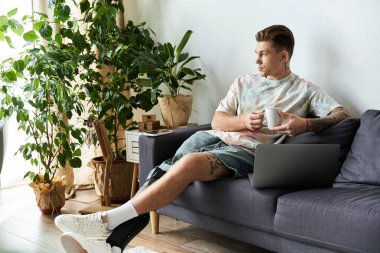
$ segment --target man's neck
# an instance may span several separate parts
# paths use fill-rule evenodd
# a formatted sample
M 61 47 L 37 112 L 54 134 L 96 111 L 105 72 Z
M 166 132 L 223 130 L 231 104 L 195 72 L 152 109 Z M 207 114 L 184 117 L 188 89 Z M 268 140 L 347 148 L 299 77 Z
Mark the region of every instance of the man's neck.
M 280 80 L 286 77 L 292 73 L 289 67 L 288 69 L 280 73 L 275 75 L 268 76 L 265 78 L 272 80 Z

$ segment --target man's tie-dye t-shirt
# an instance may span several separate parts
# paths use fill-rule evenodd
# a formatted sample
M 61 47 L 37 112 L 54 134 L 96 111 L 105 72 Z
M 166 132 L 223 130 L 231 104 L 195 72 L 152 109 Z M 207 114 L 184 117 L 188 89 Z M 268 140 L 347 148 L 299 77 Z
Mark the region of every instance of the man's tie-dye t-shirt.
M 236 79 L 231 86 L 225 98 L 222 99 L 216 111 L 225 112 L 234 115 L 244 115 L 256 110 L 261 110 L 267 108 L 277 108 L 284 112 L 304 118 L 307 116 L 323 117 L 328 115 L 334 109 L 341 106 L 322 89 L 309 82 L 302 79 L 295 74 L 292 73 L 282 80 L 271 80 L 259 75 L 245 75 Z M 264 144 L 277 143 L 283 140 L 280 135 L 273 132 L 268 129 L 264 119 L 264 127 L 259 130 L 255 131 L 246 130 L 234 132 L 215 130 L 208 130 L 209 133 L 216 136 L 229 145 L 240 146 L 254 152 L 256 145 L 262 143 Z M 286 123 L 284 120 L 282 124 Z

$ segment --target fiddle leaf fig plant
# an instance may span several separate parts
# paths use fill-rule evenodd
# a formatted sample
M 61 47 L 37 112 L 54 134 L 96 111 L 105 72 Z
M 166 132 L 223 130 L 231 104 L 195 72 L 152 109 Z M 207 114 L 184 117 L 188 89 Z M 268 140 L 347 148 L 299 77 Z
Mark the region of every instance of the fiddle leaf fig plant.
M 79 66 L 88 65 L 91 61 L 90 57 L 82 52 L 90 51 L 90 45 L 85 43 L 85 36 L 81 34 L 73 21 L 69 19 L 70 9 L 63 1 L 56 1 L 54 20 L 49 20 L 47 15 L 40 13 L 35 13 L 31 16 L 24 17 L 23 24 L 32 23 L 32 29 L 24 32 L 21 23 L 9 20 L 5 22 L 4 16 L 0 16 L 0 39 L 5 38 L 9 45 L 12 45 L 7 38 L 4 27 L 6 23 L 15 32 L 22 35 L 26 43 L 24 49 L 19 56 L 8 59 L 0 63 L 0 118 L 15 116 L 18 124 L 18 129 L 25 132 L 27 139 L 17 152 L 21 153 L 24 159 L 30 161 L 31 165 L 36 166 L 38 171 L 32 170 L 28 171 L 25 176 L 31 178 L 35 183 L 41 181 L 51 185 L 56 172 L 59 167 L 64 167 L 68 162 L 73 168 L 81 166 L 81 146 L 85 129 L 67 123 L 73 116 L 74 112 L 79 115 L 84 111 L 82 102 L 86 95 L 77 83 L 76 79 L 80 71 Z M 58 33 L 53 34 L 52 23 L 59 23 L 61 28 Z M 61 9 L 67 10 L 61 13 Z

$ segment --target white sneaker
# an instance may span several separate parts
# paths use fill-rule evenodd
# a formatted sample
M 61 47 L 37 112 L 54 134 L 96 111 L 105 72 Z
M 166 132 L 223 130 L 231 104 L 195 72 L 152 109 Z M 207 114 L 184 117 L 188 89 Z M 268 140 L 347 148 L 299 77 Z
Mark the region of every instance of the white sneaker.
M 62 234 L 61 238 L 61 242 L 63 247 L 67 253 L 85 253 L 83 252 L 90 253 L 111 253 L 112 251 L 111 246 L 103 240 L 90 239 L 86 239 L 81 237 L 74 233 L 68 232 Z
M 112 231 L 107 228 L 106 223 L 103 222 L 102 217 L 101 211 L 96 213 L 87 215 L 76 215 L 68 214 L 60 215 L 55 218 L 55 225 L 63 232 L 70 232 L 75 233 L 84 237 L 106 237 L 110 235 Z

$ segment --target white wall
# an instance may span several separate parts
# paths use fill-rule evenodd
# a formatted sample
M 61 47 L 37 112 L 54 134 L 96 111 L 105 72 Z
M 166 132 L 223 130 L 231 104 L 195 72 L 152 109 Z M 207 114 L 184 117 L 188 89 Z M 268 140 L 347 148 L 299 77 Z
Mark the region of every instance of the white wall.
M 3 163 L 1 174 L 1 187 L 6 187 L 27 181 L 28 180 L 23 181 L 23 177 L 28 170 L 30 170 L 30 162 L 23 159 L 22 154 L 15 154 L 19 147 L 25 142 L 26 136 L 22 131 L 18 131 L 18 126 L 15 115 L 8 120 L 4 126 L 3 133 L 4 143 L 0 145 L 4 152 Z M 17 20 L 21 20 L 24 15 L 29 15 L 31 14 L 30 10 L 32 5 L 31 1 L 8 1 L 0 0 L 0 15 L 4 15 L 9 11 L 15 8 L 18 8 L 18 13 L 13 17 Z M 0 59 L 1 61 L 9 57 L 17 57 L 19 50 L 23 47 L 24 43 L 22 38 L 11 33 L 10 36 L 15 49 L 10 49 L 5 42 L 1 42 Z M 26 31 L 32 27 L 30 23 L 26 28 Z
M 205 123 L 210 122 L 216 107 L 227 91 L 229 86 L 238 75 L 257 72 L 254 60 L 255 41 L 254 36 L 257 31 L 273 24 L 284 24 L 292 30 L 295 36 L 296 44 L 291 66 L 294 73 L 322 87 L 355 116 L 358 116 L 367 109 L 380 109 L 380 84 L 378 77 L 380 62 L 380 0 L 321 0 L 315 1 L 293 0 L 282 1 L 270 0 L 265 1 L 253 0 L 124 0 L 126 9 L 125 17 L 136 22 L 146 21 L 148 26 L 155 31 L 160 42 L 170 41 L 177 44 L 188 28 L 194 31 L 186 49 L 192 54 L 201 56 L 201 60 L 198 64 L 207 76 L 205 81 L 198 82 L 193 90 L 194 98 L 194 111 L 191 118 L 192 122 Z

